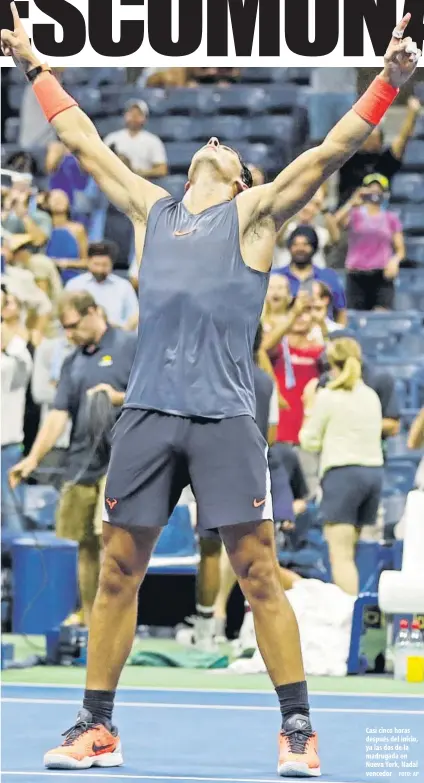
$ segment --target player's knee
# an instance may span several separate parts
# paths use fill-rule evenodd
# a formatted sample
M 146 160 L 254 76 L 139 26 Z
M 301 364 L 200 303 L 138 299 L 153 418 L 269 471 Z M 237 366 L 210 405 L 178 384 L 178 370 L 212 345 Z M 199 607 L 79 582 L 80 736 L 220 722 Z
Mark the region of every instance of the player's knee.
M 134 571 L 124 557 L 110 553 L 106 550 L 101 568 L 99 582 L 99 589 L 101 593 L 108 596 L 125 595 L 130 600 L 133 595 L 137 592 L 141 581 L 142 575 Z
M 243 582 L 243 589 L 247 599 L 252 606 L 255 603 L 273 600 L 280 591 L 278 577 L 277 567 L 274 556 L 269 553 L 269 556 L 260 556 L 251 560 L 246 569 L 246 573 Z

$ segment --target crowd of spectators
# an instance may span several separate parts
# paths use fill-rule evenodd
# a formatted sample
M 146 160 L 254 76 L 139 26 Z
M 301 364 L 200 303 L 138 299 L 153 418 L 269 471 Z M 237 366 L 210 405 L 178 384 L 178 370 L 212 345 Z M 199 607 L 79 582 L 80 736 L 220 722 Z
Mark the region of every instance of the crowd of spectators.
M 260 342 L 255 355 L 258 367 L 272 381 L 269 391 L 270 412 L 262 411 L 263 428 L 274 428 L 268 435 L 277 509 L 289 476 L 294 508 L 277 514 L 287 533 L 296 518 L 306 513 L 307 502 L 320 500 L 334 580 L 348 592 L 357 593 L 358 581 L 353 562 L 355 545 L 362 526 L 375 524 L 381 497 L 385 439 L 398 434 L 401 415 L 393 376 L 371 368 L 349 326 L 349 311 L 394 310 L 395 283 L 406 256 L 401 218 L 389 205 L 392 177 L 400 170 L 405 149 L 421 109 L 417 98 L 410 98 L 399 133 L 386 147 L 380 128 L 372 134 L 362 149 L 342 168 L 335 196 L 325 187 L 279 233 L 263 316 Z M 11 493 L 6 472 L 31 450 L 50 410 L 58 407 L 69 415 L 52 446 L 53 456 L 40 463 L 51 470 L 37 478 L 57 486 L 75 436 L 75 401 L 70 398 L 73 376 L 64 383 L 62 367 L 76 351 L 74 336 L 82 318 L 101 318 L 105 329 L 127 334 L 130 341 L 138 327 L 138 269 L 130 221 L 109 204 L 69 151 L 53 135 L 29 87 L 24 90 L 20 119 L 19 146 L 2 178 L 2 370 L 2 524 L 14 533 L 21 528 L 19 490 Z M 149 105 L 138 97 L 127 101 L 120 127 L 105 135 L 105 142 L 134 171 L 155 181 L 170 174 L 166 145 L 149 127 Z M 352 103 L 356 94 L 356 69 L 330 69 L 314 68 L 307 100 L 311 141 L 320 140 Z M 138 74 L 138 87 L 173 89 L 210 83 L 229 88 L 241 78 L 238 69 L 150 69 Z M 88 503 L 94 515 L 100 486 L 96 471 L 96 492 L 90 500 L 73 494 L 71 504 Z M 269 172 L 249 162 L 255 186 L 266 182 Z M 31 157 L 31 148 L 43 149 L 42 172 Z M 93 590 L 84 586 L 87 619 Z M 354 487 L 355 504 L 350 492 L 340 492 L 340 487 Z M 89 540 L 86 566 L 94 558 Z M 89 298 L 81 303 L 81 291 Z M 55 70 L 62 79 L 63 69 Z

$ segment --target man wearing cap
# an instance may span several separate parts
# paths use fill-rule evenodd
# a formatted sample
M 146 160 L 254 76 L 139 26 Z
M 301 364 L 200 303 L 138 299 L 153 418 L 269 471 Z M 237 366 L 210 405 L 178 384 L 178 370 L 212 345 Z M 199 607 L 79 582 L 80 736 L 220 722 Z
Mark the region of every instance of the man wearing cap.
M 312 296 L 312 286 L 314 281 L 319 281 L 325 283 L 331 291 L 332 297 L 332 311 L 330 315 L 336 322 L 344 325 L 347 321 L 345 293 L 341 282 L 336 272 L 329 268 L 321 268 L 313 264 L 313 258 L 318 248 L 319 241 L 315 229 L 308 225 L 299 225 L 290 235 L 287 240 L 287 246 L 290 253 L 290 265 L 273 270 L 273 274 L 281 274 L 288 278 L 292 296 L 297 296 L 299 290 L 307 290 Z
M 347 276 L 347 300 L 349 309 L 365 311 L 393 309 L 395 291 L 394 282 L 399 272 L 399 267 L 405 256 L 405 247 L 401 223 L 397 214 L 382 207 L 389 195 L 389 180 L 378 172 L 366 176 L 363 180 L 363 185 L 336 215 L 336 220 L 340 228 L 347 229 L 348 249 L 346 260 Z
M 164 144 L 158 136 L 144 129 L 145 124 L 149 115 L 148 105 L 142 100 L 133 99 L 128 102 L 124 116 L 125 128 L 108 134 L 104 140 L 107 145 L 114 148 L 118 155 L 123 155 L 129 160 L 131 169 L 139 175 L 147 179 L 159 178 L 168 174 L 167 158 Z
M 34 273 L 31 269 L 31 236 L 27 234 L 17 234 L 7 238 L 2 250 L 5 260 L 5 268 L 1 278 L 2 283 L 6 286 L 8 292 L 16 296 L 27 310 L 33 311 L 36 317 L 34 329 L 43 333 L 51 316 L 52 310 L 52 304 L 46 293 L 37 285 Z

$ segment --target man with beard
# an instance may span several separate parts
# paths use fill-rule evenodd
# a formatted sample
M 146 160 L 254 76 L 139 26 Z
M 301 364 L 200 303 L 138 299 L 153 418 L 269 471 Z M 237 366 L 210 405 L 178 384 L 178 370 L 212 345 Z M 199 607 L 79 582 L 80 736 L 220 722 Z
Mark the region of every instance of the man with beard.
M 312 259 L 318 248 L 318 237 L 316 231 L 310 226 L 300 225 L 292 232 L 287 241 L 287 246 L 290 253 L 290 265 L 272 271 L 285 276 L 289 282 L 292 296 L 296 297 L 300 290 L 307 290 L 311 295 L 313 280 L 325 283 L 331 291 L 333 312 L 329 314 L 336 322 L 343 325 L 347 324 L 346 300 L 343 286 L 335 271 L 328 268 L 323 269 L 313 264 Z
M 103 241 L 90 244 L 88 251 L 88 271 L 69 280 L 65 288 L 69 292 L 86 290 L 94 297 L 96 304 L 103 307 L 109 323 L 114 326 L 119 326 L 132 330 L 129 325 L 137 321 L 138 311 L 138 301 L 133 287 L 129 281 L 112 273 L 113 266 L 117 253 L 117 248 L 114 242 Z

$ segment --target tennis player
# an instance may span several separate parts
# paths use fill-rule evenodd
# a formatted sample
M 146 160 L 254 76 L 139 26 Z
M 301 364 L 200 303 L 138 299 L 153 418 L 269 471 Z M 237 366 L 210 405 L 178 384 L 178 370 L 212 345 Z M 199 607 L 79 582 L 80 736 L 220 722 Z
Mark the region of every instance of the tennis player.
M 107 484 L 104 524 L 105 555 L 91 620 L 86 688 L 83 707 L 62 745 L 46 753 L 44 763 L 49 768 L 83 769 L 93 766 L 115 766 L 123 763 L 121 743 L 111 718 L 115 691 L 134 638 L 138 592 L 156 541 L 185 484 L 191 482 L 197 501 L 199 531 L 218 528 L 242 590 L 252 610 L 259 647 L 278 696 L 282 715 L 278 767 L 280 776 L 319 776 L 317 737 L 310 723 L 308 698 L 296 619 L 281 589 L 275 549 L 265 441 L 255 422 L 252 346 L 263 306 L 277 233 L 282 225 L 307 203 L 325 180 L 359 149 L 395 99 L 401 87 L 415 71 L 420 53 L 410 38 L 403 38 L 410 14 L 400 22 L 387 49 L 382 72 L 350 111 L 332 130 L 322 144 L 301 155 L 270 183 L 252 188 L 252 175 L 237 153 L 214 137 L 193 156 L 184 200 L 178 204 L 164 189 L 134 174 L 104 145 L 91 121 L 33 53 L 13 2 L 14 31 L 2 30 L 2 48 L 25 73 L 46 116 L 61 139 L 112 202 L 133 220 L 138 258 L 142 260 L 139 279 L 140 307 L 139 341 L 123 411 L 116 427 Z

